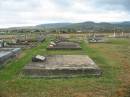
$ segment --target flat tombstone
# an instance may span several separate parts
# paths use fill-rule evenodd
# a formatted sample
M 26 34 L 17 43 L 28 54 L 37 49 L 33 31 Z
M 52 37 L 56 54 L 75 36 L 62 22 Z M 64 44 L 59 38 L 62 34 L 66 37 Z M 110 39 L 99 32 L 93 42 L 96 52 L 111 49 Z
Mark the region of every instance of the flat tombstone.
M 62 50 L 66 49 L 67 50 L 68 49 L 77 50 L 81 49 L 80 45 L 78 43 L 72 42 L 63 41 L 59 42 L 55 43 L 56 44 L 52 46 L 52 44 L 49 44 L 48 48 L 46 49 L 51 50 L 61 50 L 64 49 Z
M 51 55 L 53 56 L 48 56 L 46 57 L 46 61 L 44 62 L 32 62 L 27 65 L 23 68 L 23 74 L 28 75 L 35 77 L 42 77 L 59 76 L 67 76 L 84 75 L 94 75 L 98 76 L 101 75 L 101 71 L 99 67 L 96 65 L 94 61 L 87 56 L 85 55 Z
M 0 61 L 1 67 L 5 61 L 11 58 L 15 57 L 20 53 L 21 49 L 22 48 L 0 48 Z

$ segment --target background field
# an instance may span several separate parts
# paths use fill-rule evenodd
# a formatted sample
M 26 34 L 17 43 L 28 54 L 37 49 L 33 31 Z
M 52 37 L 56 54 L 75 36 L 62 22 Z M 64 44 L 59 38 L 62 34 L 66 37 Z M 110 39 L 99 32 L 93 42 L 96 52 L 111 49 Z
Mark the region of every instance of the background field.
M 105 44 L 106 43 L 96 44 L 89 44 L 85 41 L 81 41 L 81 44 L 82 50 L 74 51 L 47 51 L 46 48 L 47 45 L 50 40 L 50 38 L 49 38 L 43 43 L 39 43 L 39 44 L 36 48 L 30 49 L 23 51 L 19 58 L 11 60 L 5 67 L 0 70 L 0 97 L 129 97 L 130 95 L 129 91 L 130 89 L 130 76 L 129 78 L 130 70 L 130 39 L 110 39 L 111 43 Z M 49 54 L 86 54 L 90 56 L 100 67 L 103 71 L 103 72 L 102 76 L 98 78 L 96 77 L 86 77 L 66 78 L 59 78 L 55 79 L 43 78 L 34 79 L 36 78 L 21 77 L 20 73 L 24 65 L 25 65 L 30 61 L 32 56 L 37 55 L 35 54 L 40 54 L 44 55 Z

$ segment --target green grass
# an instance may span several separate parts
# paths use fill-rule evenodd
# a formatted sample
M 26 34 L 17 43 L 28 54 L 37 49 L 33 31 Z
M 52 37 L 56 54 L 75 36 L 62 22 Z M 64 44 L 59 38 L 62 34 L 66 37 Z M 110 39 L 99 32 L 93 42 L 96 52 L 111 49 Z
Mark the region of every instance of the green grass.
M 24 55 L 23 57 L 18 60 L 14 60 L 8 64 L 7 65 L 6 67 L 0 70 L 0 97 L 88 97 L 85 95 L 92 95 L 89 97 L 101 97 L 99 96 L 106 97 L 110 97 L 114 94 L 120 83 L 120 82 L 117 78 L 120 73 L 121 69 L 121 64 L 117 61 L 113 60 L 107 56 L 107 54 L 101 51 L 102 47 L 106 45 L 109 46 L 113 46 L 109 49 L 111 50 L 111 48 L 116 49 L 113 45 L 114 43 L 115 45 L 115 41 L 111 44 L 100 44 L 96 45 L 96 48 L 92 47 L 91 45 L 84 42 L 81 43 L 82 50 L 72 51 L 71 50 L 67 51 L 62 50 L 60 51 L 47 51 L 46 48 L 47 45 L 50 40 L 47 39 L 46 42 L 39 44 L 38 47 L 31 49 L 23 51 Z M 31 57 L 37 54 L 47 55 L 50 54 L 84 54 L 88 55 L 99 65 L 103 72 L 102 76 L 98 78 L 96 77 L 86 77 L 66 78 L 60 78 L 54 79 L 40 78 L 34 79 L 36 78 L 24 78 L 19 75 L 24 65 L 31 61 Z M 118 44 L 122 45 L 122 42 L 118 43 Z M 123 43 L 124 45 L 124 40 Z
M 30 49 L 32 50 L 26 50 L 23 52 L 22 52 L 24 56 L 22 56 L 22 58 L 14 60 L 15 59 L 11 60 L 13 61 L 8 64 L 7 65 L 6 67 L 1 70 L 0 71 L 0 75 L 1 81 L 3 79 L 4 80 L 5 79 L 6 80 L 14 78 L 12 77 L 17 77 L 17 73 L 18 75 L 19 73 L 20 72 L 22 67 L 25 65 L 31 60 L 32 56 L 33 56 L 39 53 L 42 53 L 44 50 L 42 52 L 41 48 L 45 49 L 47 44 L 48 43 L 43 44 L 41 43 L 35 48 Z
M 130 45 L 129 39 L 130 41 L 129 37 L 128 39 L 122 38 L 117 38 L 115 39 L 111 39 L 109 40 L 112 44 L 117 45 Z

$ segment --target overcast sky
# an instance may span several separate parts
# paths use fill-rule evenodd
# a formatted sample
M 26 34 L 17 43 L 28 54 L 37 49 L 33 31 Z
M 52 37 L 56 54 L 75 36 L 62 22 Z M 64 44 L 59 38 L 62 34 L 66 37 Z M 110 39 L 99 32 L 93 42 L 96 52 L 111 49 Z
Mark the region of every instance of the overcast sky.
M 29 26 L 34 25 L 47 23 L 64 22 L 81 22 L 86 21 L 105 22 L 110 22 L 125 21 L 129 21 L 130 19 L 130 0 L 0 0 L 0 27 L 4 27 L 21 26 Z

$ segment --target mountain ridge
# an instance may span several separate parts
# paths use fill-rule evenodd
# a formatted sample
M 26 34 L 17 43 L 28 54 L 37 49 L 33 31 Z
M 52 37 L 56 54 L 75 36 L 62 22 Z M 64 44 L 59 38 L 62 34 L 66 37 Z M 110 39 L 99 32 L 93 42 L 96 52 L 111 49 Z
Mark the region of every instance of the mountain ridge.
M 118 22 L 100 22 L 96 23 L 98 22 L 89 21 L 85 21 L 85 22 L 74 23 L 68 22 L 64 23 L 66 22 L 60 23 L 53 23 L 41 24 L 34 26 L 17 27 L 13 27 L 5 29 L 6 30 L 19 30 L 23 29 L 30 30 L 34 30 L 32 29 L 37 30 L 52 31 L 56 30 L 71 31 L 69 30 L 77 31 L 79 30 L 87 32 L 89 31 L 106 32 L 113 32 L 113 30 L 120 31 L 118 30 L 123 31 L 130 32 L 130 21 Z

